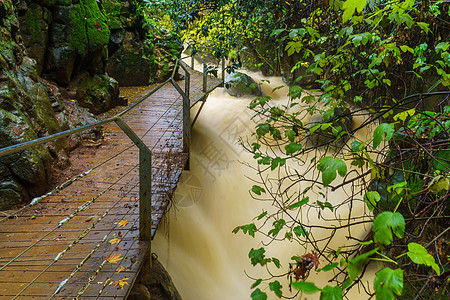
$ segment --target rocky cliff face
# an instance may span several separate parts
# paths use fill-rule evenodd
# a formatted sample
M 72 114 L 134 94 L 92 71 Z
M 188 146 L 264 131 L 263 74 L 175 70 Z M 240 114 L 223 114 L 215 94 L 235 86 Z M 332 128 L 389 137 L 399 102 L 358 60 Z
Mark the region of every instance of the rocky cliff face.
M 16 0 L 0 0 L 0 148 L 23 142 L 96 121 L 91 113 L 99 114 L 119 104 L 119 83 L 107 74 L 107 70 L 116 76 L 123 85 L 143 85 L 167 78 L 172 72 L 174 59 L 181 53 L 181 43 L 163 30 L 152 33 L 145 25 L 145 17 L 134 1 L 112 0 Z M 52 163 L 62 168 L 69 164 L 68 157 L 69 148 L 66 139 L 61 139 L 49 145 L 37 147 L 0 158 L 0 211 L 24 203 L 46 191 Z M 94 139 L 101 134 L 96 130 L 84 133 L 83 138 Z
M 0 63 L 1 67 L 0 74 L 0 148 L 37 138 L 46 134 L 51 134 L 61 130 L 45 86 L 39 80 L 36 69 L 35 61 L 23 55 L 24 47 L 19 29 L 19 23 L 15 9 L 11 0 L 0 0 Z M 0 209 L 4 209 L 28 200 L 32 197 L 41 194 L 45 191 L 52 158 L 51 153 L 47 147 L 41 146 L 0 158 Z M 53 143 L 51 148 L 55 159 L 66 160 L 67 154 L 67 140 L 60 140 Z
M 69 95 L 78 100 L 79 104 L 95 114 L 103 112 L 117 105 L 119 101 L 118 82 L 106 75 L 106 65 L 108 57 L 108 46 L 110 38 L 110 31 L 104 11 L 96 0 L 18 0 L 17 7 L 19 17 L 20 27 L 27 52 L 30 57 L 36 60 L 38 75 L 48 78 L 72 91 Z M 95 84 L 99 85 L 92 89 Z M 76 92 L 82 90 L 81 94 Z

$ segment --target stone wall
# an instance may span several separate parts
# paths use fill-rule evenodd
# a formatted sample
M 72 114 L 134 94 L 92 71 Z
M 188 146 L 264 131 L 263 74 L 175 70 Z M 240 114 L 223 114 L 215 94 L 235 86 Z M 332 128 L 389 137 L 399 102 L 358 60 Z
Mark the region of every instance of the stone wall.
M 19 29 L 19 23 L 16 11 L 11 0 L 0 0 L 0 131 L 0 148 L 34 139 L 44 135 L 55 133 L 61 130 L 45 86 L 40 82 L 35 61 L 24 55 L 25 49 Z M 33 197 L 42 194 L 46 189 L 52 158 L 50 151 L 44 146 L 38 146 L 27 150 L 0 158 L 0 209 L 5 209 L 29 200 Z M 67 156 L 67 141 L 63 139 L 53 143 L 52 150 L 55 159 L 65 160 Z

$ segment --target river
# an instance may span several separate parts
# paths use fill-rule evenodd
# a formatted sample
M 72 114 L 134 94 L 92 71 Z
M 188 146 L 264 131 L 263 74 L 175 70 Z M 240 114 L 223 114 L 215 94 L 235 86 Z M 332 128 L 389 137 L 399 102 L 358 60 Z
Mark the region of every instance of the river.
M 250 248 L 259 248 L 265 239 L 257 234 L 255 238 L 240 233 L 233 235 L 232 230 L 237 226 L 250 223 L 264 209 L 268 209 L 271 203 L 256 201 L 250 196 L 249 191 L 254 183 L 250 178 L 255 178 L 255 171 L 244 164 L 244 162 L 254 165 L 255 161 L 238 143 L 239 137 L 250 137 L 256 124 L 251 119 L 252 114 L 248 106 L 253 97 L 234 98 L 228 95 L 223 88 L 218 88 L 209 97 L 192 131 L 191 160 L 190 171 L 184 171 L 173 200 L 174 205 L 162 222 L 152 243 L 152 252 L 157 254 L 161 262 L 165 266 L 184 300 L 229 300 L 250 299 L 251 288 L 255 278 L 268 278 L 266 268 L 252 266 L 248 257 Z M 279 257 L 286 272 L 290 256 L 304 254 L 305 250 L 299 245 L 288 241 L 282 244 L 274 243 L 268 247 L 271 256 Z M 269 80 L 262 85 L 264 93 L 272 96 L 274 102 L 286 102 L 288 89 L 284 87 L 274 92 L 272 88 L 284 85 L 281 78 L 264 78 L 257 74 L 250 74 L 255 78 Z M 307 280 L 313 282 L 319 287 L 324 287 L 333 274 L 312 271 Z M 326 192 L 331 204 L 337 204 L 346 197 L 346 191 L 342 190 L 338 192 Z M 337 233 L 330 246 L 345 244 L 346 230 Z M 362 290 L 355 288 L 346 296 L 350 299 L 362 299 L 367 298 Z M 362 225 L 352 231 L 352 235 L 361 238 L 370 229 L 369 225 Z M 362 204 L 352 208 L 352 215 L 367 214 L 366 209 Z M 280 280 L 284 287 L 283 292 L 285 296 L 293 296 L 287 289 L 287 279 L 284 275 Z M 299 295 L 294 299 L 319 299 L 319 293 L 312 295 Z M 314 214 L 307 216 L 309 222 L 319 222 Z M 364 278 L 369 282 L 373 282 L 373 270 Z M 278 299 L 267 287 L 268 299 Z M 317 231 L 316 238 L 330 233 Z M 340 216 L 345 218 L 345 207 L 341 209 Z M 357 133 L 366 137 L 368 132 Z M 327 264 L 321 259 L 321 267 Z M 311 197 L 320 197 L 312 193 Z

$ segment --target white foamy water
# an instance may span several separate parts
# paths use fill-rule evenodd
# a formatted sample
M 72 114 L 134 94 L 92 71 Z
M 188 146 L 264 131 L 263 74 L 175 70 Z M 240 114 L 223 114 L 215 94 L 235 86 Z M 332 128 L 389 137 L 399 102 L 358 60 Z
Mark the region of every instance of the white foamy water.
M 250 299 L 251 289 L 254 280 L 250 278 L 269 278 L 266 268 L 252 266 L 248 257 L 249 249 L 258 248 L 268 239 L 258 235 L 254 238 L 241 233 L 233 235 L 232 230 L 237 226 L 250 223 L 264 210 L 272 211 L 270 202 L 257 201 L 252 198 L 249 191 L 254 183 L 250 178 L 256 178 L 256 172 L 242 162 L 247 162 L 255 167 L 256 161 L 238 143 L 239 137 L 254 139 L 250 136 L 256 124 L 251 120 L 252 112 L 247 108 L 252 98 L 235 98 L 230 96 L 222 89 L 217 89 L 209 97 L 192 131 L 191 160 L 191 171 L 184 171 L 173 200 L 175 205 L 165 217 L 152 243 L 152 248 L 168 271 L 184 300 L 229 300 Z M 301 256 L 309 251 L 297 243 L 286 241 L 282 243 L 276 242 L 267 247 L 267 257 L 277 257 L 282 261 L 283 271 L 269 268 L 277 274 L 282 274 L 288 271 L 288 263 L 293 255 Z M 270 78 L 270 85 L 263 83 L 263 92 L 272 96 L 274 103 L 286 103 L 288 87 L 272 92 L 273 87 L 284 85 L 280 78 Z M 334 273 L 317 273 L 312 270 L 307 280 L 314 283 L 321 288 L 327 285 Z M 314 210 L 304 210 L 298 216 L 305 224 L 320 224 L 324 222 Z M 326 191 L 327 200 L 334 205 L 338 204 L 348 197 L 350 191 L 341 189 L 334 192 Z M 342 205 L 337 212 L 323 211 L 321 216 L 331 219 L 336 217 L 345 218 L 349 216 L 349 205 Z M 349 233 L 348 229 L 338 231 L 329 245 L 332 248 L 346 243 Z M 362 239 L 371 226 L 366 224 L 353 228 L 350 234 Z M 367 215 L 367 210 L 361 201 L 352 206 L 351 216 Z M 363 290 L 355 288 L 346 296 L 350 299 L 363 299 L 367 297 Z M 326 238 L 331 232 L 326 230 L 316 230 L 313 232 L 315 239 Z M 286 276 L 278 279 L 284 287 L 283 292 L 285 296 L 291 296 L 287 288 L 288 282 Z M 299 295 L 294 299 L 319 299 L 320 293 L 312 295 Z M 321 197 L 317 192 L 311 192 L 309 195 L 312 203 Z M 268 299 L 278 299 L 267 287 Z M 373 270 L 364 278 L 373 283 Z M 364 120 L 358 118 L 353 120 L 355 127 Z M 317 170 L 307 175 L 315 179 L 318 174 Z M 368 134 L 366 129 L 356 134 L 363 136 Z M 320 268 L 327 264 L 324 259 L 320 259 Z M 337 183 L 343 181 L 338 175 Z M 327 221 L 325 225 L 330 226 L 331 221 Z M 250 74 L 255 78 L 256 74 Z

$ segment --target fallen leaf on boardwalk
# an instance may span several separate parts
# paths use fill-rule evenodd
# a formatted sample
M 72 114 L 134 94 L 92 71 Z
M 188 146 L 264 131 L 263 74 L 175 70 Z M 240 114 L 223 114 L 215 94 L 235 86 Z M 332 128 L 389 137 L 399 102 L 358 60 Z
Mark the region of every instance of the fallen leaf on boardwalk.
M 125 285 L 129 285 L 127 281 L 130 278 L 126 278 L 126 277 L 122 279 L 114 282 L 114 286 L 117 286 L 121 288 L 119 289 L 124 289 Z
M 113 223 L 119 225 L 116 227 L 123 227 L 127 225 L 128 224 L 128 220 L 122 220 L 118 222 Z
M 94 216 L 92 216 L 87 218 L 86 217 L 85 222 L 89 222 L 97 218 Z
M 114 238 L 112 239 L 108 242 L 112 245 L 115 243 L 119 244 L 121 240 L 118 238 Z
M 124 268 L 121 264 L 116 270 L 116 271 L 114 272 L 119 273 L 125 270 L 125 266 Z
M 112 263 L 116 263 L 123 259 L 124 258 L 121 253 L 119 254 L 111 254 L 106 260 L 107 262 Z

